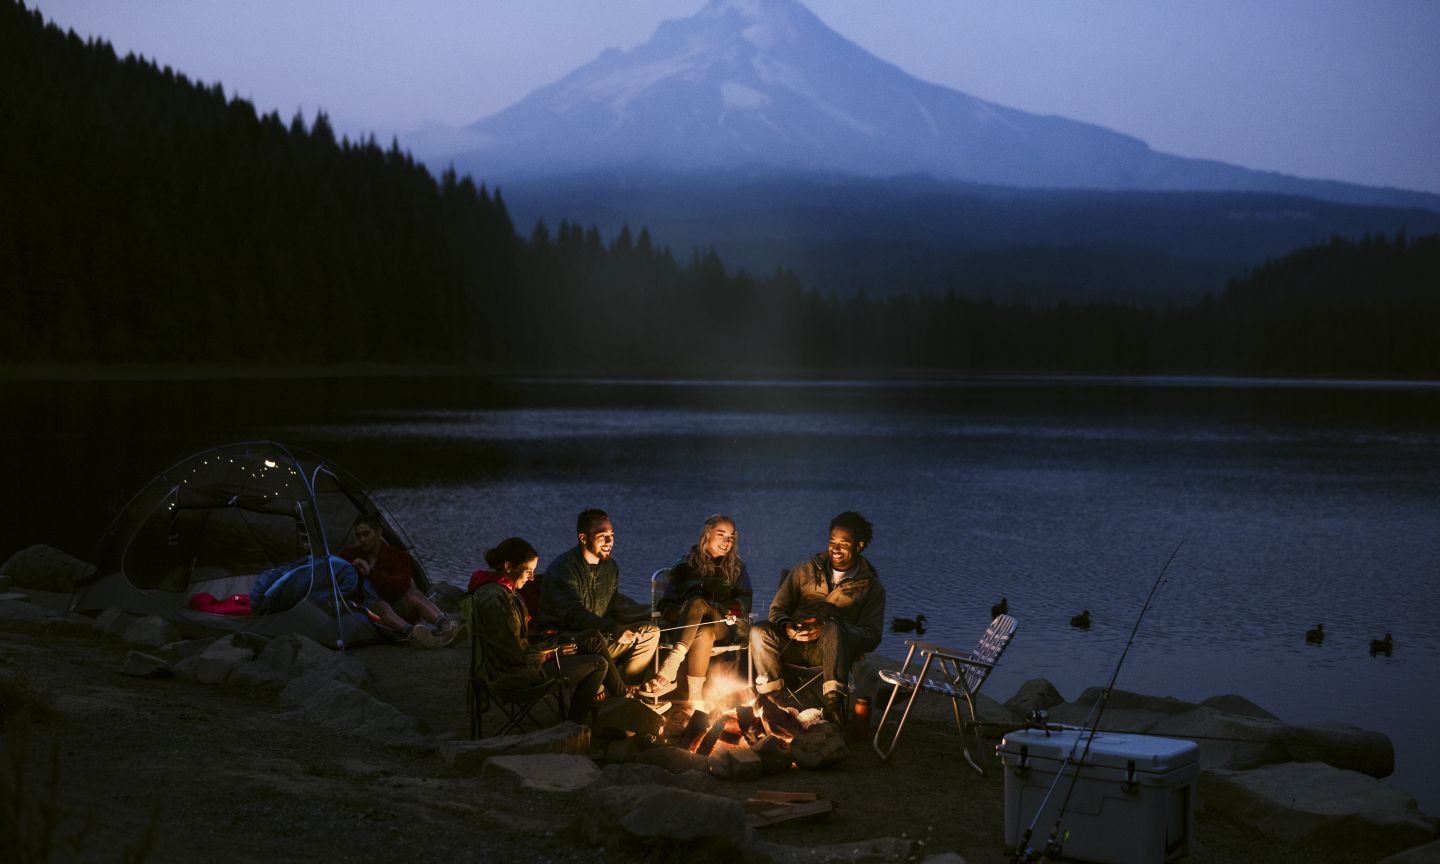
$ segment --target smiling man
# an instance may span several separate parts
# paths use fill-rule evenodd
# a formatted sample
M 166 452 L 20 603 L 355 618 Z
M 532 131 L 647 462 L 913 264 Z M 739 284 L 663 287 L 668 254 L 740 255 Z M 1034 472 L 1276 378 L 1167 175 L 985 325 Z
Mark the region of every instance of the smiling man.
M 563 553 L 548 565 L 541 581 L 539 616 L 541 625 L 572 633 L 596 629 L 606 635 L 610 655 L 626 684 L 634 684 L 642 679 L 652 663 L 658 644 L 658 632 L 654 626 L 633 624 L 626 610 L 649 612 L 618 592 L 620 568 L 612 556 L 615 540 L 614 524 L 603 510 L 592 508 L 579 513 L 576 525 L 578 545 Z
M 848 686 L 851 665 L 859 655 L 875 649 L 880 643 L 885 615 L 885 591 L 875 570 L 860 553 L 870 545 L 873 525 L 858 512 L 847 511 L 832 518 L 827 549 L 787 570 L 770 608 L 768 621 L 755 625 L 751 631 L 751 649 L 759 693 L 775 692 L 782 687 L 782 662 L 822 667 L 826 719 L 843 726 L 848 723 Z

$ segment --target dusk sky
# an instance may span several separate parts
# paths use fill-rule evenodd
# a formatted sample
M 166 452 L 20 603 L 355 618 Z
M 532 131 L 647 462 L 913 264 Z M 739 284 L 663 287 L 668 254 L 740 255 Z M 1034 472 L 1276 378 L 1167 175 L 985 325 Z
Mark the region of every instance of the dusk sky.
M 838 33 L 917 77 L 1025 111 L 1091 122 L 1141 138 L 1157 150 L 1296 175 L 1440 192 L 1440 3 L 1429 0 L 1223 0 L 1167 4 L 1144 0 L 1050 0 L 1014 3 L 943 0 L 806 0 L 806 5 Z M 47 19 L 83 35 L 107 38 L 121 54 L 135 51 L 251 101 L 284 117 L 324 109 L 342 132 L 375 131 L 384 141 L 431 121 L 459 126 L 496 112 L 612 47 L 627 49 L 647 39 L 662 20 L 694 14 L 705 0 L 431 0 L 402 4 L 381 0 L 144 0 L 31 0 Z

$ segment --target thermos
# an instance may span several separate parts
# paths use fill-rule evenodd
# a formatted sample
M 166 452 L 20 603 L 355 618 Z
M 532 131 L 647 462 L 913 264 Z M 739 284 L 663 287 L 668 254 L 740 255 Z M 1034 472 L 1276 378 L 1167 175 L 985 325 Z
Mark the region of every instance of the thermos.
M 870 700 L 865 697 L 857 697 L 854 701 L 851 728 L 851 737 L 853 741 L 862 742 L 867 741 L 870 737 Z

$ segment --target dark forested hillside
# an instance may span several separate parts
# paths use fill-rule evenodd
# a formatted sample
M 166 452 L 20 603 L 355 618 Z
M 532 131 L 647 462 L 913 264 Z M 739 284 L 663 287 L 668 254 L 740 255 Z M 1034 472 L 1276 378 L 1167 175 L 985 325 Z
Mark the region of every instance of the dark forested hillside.
M 818 292 L 782 267 L 761 278 L 728 269 L 712 250 L 674 256 L 644 229 L 619 228 L 608 242 L 597 227 L 566 221 L 516 231 L 501 193 L 447 171 L 438 180 L 397 147 L 337 139 L 324 115 L 285 121 L 172 70 L 57 30 L 13 0 L 0 0 L 0 362 L 481 362 L 517 371 L 734 373 L 898 368 L 1438 376 L 1436 339 L 1440 238 L 1339 240 L 1271 262 L 1218 296 L 1181 306 L 997 302 L 955 290 L 888 296 Z

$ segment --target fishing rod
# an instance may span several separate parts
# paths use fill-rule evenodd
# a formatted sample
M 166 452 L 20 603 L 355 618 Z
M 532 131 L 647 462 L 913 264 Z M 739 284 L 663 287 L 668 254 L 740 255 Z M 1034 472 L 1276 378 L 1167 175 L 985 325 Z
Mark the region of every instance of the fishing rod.
M 1013 864 L 1028 864 L 1038 859 L 1029 844 L 1046 806 L 1065 774 L 1066 768 L 1074 761 L 1075 751 L 1080 745 L 1080 738 L 1086 739 L 1084 749 L 1070 778 L 1070 782 L 1045 845 L 1045 858 L 1059 858 L 1063 851 L 1061 831 L 1064 816 L 1077 782 L 1080 770 L 1089 754 L 1100 719 L 1141 624 L 1171 564 L 1186 541 L 1182 539 L 1166 561 L 1150 590 L 1109 680 L 1100 697 L 1092 708 L 1075 741 L 1037 808 L 1033 817 L 1016 846 Z

